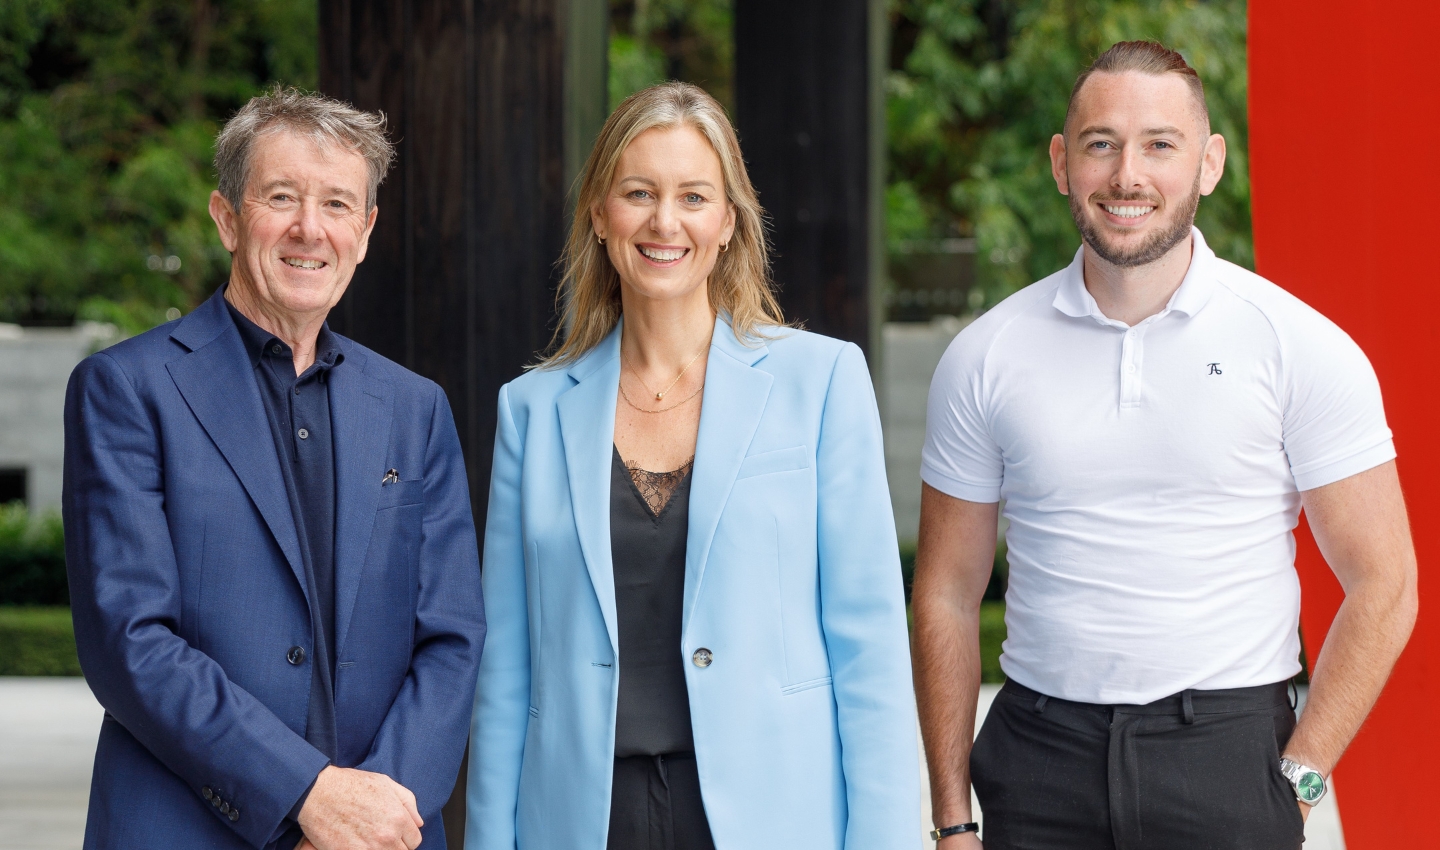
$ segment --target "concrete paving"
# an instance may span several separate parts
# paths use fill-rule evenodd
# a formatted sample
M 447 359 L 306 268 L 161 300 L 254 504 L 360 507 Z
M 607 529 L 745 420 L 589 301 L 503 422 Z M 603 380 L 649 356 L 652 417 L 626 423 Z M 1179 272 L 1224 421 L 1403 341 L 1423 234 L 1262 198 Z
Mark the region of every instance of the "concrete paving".
M 103 711 L 82 678 L 0 678 L 0 846 L 9 850 L 74 850 L 82 845 L 93 758 Z
M 89 783 L 96 741 L 103 712 L 82 678 L 0 678 L 0 847 L 9 850 L 77 850 L 83 839 Z M 1345 850 L 1333 791 L 1312 814 L 1307 825 L 1305 850 Z M 982 722 L 999 686 L 983 685 L 978 713 Z M 922 824 L 931 824 L 928 783 L 922 773 Z M 976 803 L 977 820 L 983 824 L 983 814 Z M 932 846 L 926 836 L 922 847 Z

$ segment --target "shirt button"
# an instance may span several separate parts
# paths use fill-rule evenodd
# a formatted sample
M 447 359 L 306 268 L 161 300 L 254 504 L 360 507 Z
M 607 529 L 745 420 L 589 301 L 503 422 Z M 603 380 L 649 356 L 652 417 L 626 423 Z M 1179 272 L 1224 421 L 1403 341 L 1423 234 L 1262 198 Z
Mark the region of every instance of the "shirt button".
M 1126 368 L 1127 373 L 1133 374 L 1136 370 L 1135 365 L 1129 364 Z
M 292 646 L 288 651 L 286 655 L 286 660 L 292 665 L 298 666 L 304 662 L 306 654 L 304 649 L 299 646 Z
M 277 344 L 272 346 L 271 350 L 272 354 L 278 355 L 282 353 L 284 348 Z
M 706 668 L 712 664 L 713 660 L 713 653 L 707 648 L 702 647 L 696 650 L 692 656 L 692 660 L 695 665 L 700 668 Z
M 302 440 L 308 439 L 309 434 L 308 430 L 304 428 L 300 428 L 297 433 L 298 437 Z

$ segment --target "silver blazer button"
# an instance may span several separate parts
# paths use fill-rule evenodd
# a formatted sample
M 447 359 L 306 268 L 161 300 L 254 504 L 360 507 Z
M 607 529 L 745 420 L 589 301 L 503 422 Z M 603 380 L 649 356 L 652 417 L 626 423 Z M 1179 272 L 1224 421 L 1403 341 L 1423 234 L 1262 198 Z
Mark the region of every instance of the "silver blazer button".
M 698 649 L 693 653 L 692 658 L 693 663 L 698 667 L 703 668 L 710 666 L 713 661 L 713 653 L 708 649 L 703 647 Z

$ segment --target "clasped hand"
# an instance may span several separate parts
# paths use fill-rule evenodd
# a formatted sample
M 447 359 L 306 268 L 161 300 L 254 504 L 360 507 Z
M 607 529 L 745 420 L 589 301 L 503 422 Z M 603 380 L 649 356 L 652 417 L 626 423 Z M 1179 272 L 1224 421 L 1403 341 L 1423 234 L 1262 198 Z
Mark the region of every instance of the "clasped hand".
M 413 793 L 384 774 L 329 766 L 320 773 L 299 815 L 299 823 L 304 835 L 296 850 L 415 850 L 423 840 L 420 830 L 424 825 Z

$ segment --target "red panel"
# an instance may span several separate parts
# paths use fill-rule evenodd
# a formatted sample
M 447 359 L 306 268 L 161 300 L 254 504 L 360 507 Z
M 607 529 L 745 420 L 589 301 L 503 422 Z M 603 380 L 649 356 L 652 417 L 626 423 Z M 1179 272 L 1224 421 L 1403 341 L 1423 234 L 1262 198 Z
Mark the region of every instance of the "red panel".
M 1249 49 L 1251 178 L 1258 272 L 1298 295 L 1344 328 L 1367 352 L 1379 375 L 1396 445 L 1422 572 L 1440 553 L 1440 440 L 1440 250 L 1440 63 L 1440 4 L 1433 0 L 1397 0 L 1375 5 L 1338 0 L 1251 0 Z M 1377 708 L 1337 769 L 1337 795 L 1349 850 L 1440 847 L 1433 821 L 1433 793 L 1413 768 L 1440 761 L 1440 622 L 1433 610 L 1440 596 L 1422 576 L 1420 622 Z M 1312 662 L 1341 599 L 1339 587 L 1307 534 L 1302 533 L 1298 566 L 1304 591 L 1302 621 Z

